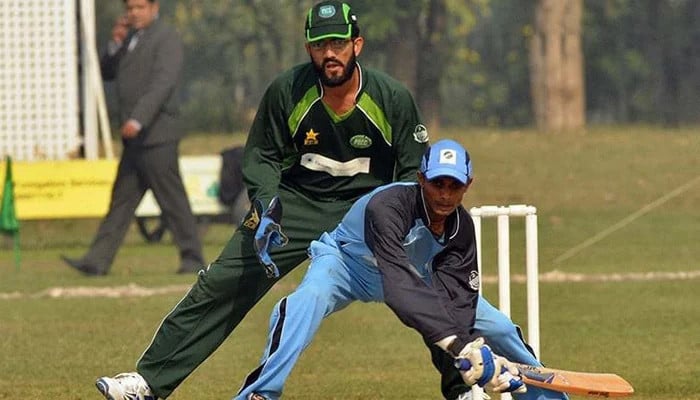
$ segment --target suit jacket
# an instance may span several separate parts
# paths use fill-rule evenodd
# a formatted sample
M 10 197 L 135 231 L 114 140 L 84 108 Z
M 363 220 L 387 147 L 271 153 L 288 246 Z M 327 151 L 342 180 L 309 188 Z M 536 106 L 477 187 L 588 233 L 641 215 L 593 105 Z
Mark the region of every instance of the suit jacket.
M 135 34 L 131 33 L 121 48 L 111 57 L 106 51 L 101 60 L 101 68 L 104 80 L 116 80 L 116 85 L 121 125 L 129 119 L 134 119 L 142 123 L 142 129 L 134 139 L 123 140 L 125 146 L 149 146 L 181 140 L 184 133 L 179 121 L 179 91 L 183 62 L 183 45 L 178 33 L 160 20 L 156 19 L 140 35 L 136 45 L 131 51 L 127 50 L 129 42 Z

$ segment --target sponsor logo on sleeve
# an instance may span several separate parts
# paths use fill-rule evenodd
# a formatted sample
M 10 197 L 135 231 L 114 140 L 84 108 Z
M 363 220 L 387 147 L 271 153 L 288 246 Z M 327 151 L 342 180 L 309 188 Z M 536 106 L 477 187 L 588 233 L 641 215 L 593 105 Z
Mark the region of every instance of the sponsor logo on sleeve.
M 429 137 L 427 128 L 423 125 L 422 124 L 418 124 L 415 128 L 415 129 L 413 133 L 414 139 L 419 143 L 426 143 L 429 141 Z
M 475 291 L 478 291 L 480 283 L 480 280 L 478 271 L 472 271 L 469 276 L 469 280 L 468 283 L 470 288 Z

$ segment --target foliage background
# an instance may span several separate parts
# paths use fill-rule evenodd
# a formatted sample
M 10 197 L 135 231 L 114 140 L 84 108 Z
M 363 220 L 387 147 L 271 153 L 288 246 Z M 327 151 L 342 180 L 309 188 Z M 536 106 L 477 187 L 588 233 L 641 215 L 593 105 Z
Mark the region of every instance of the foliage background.
M 382 69 L 408 85 L 417 97 L 426 94 L 432 96 L 432 82 L 416 82 L 418 68 L 436 69 L 439 116 L 442 126 L 526 127 L 532 123 L 527 52 L 536 1 L 488 0 L 356 0 L 351 3 L 358 16 L 366 44 L 361 59 L 365 65 Z M 693 0 L 585 0 L 584 6 L 583 36 L 587 109 L 589 124 L 648 123 L 674 127 L 699 123 L 700 116 L 700 47 L 700 2 Z M 303 15 L 315 1 L 303 0 L 161 0 L 161 15 L 179 29 L 186 43 L 186 68 L 183 92 L 185 119 L 190 130 L 196 132 L 246 131 L 267 83 L 282 70 L 308 59 L 303 48 Z M 113 21 L 122 11 L 122 2 L 100 1 L 97 11 L 99 45 L 106 43 Z M 426 17 L 435 5 L 446 8 L 446 32 L 438 38 L 427 28 Z

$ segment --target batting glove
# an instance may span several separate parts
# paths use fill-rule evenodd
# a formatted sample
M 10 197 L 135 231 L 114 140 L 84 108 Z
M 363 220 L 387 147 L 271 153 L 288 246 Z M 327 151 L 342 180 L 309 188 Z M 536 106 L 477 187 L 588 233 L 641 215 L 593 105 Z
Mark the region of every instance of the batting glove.
M 284 247 L 288 242 L 288 237 L 282 232 L 280 224 L 282 216 L 282 206 L 279 199 L 276 195 L 271 201 L 269 206 L 262 215 L 254 236 L 254 244 L 258 260 L 264 266 L 267 278 L 277 278 L 281 275 L 276 265 L 272 260 L 269 254 L 270 247 Z
M 483 344 L 483 339 L 480 338 L 469 343 L 455 360 L 455 365 L 460 371 L 464 380 L 468 385 L 472 385 L 476 384 L 490 391 L 501 393 L 506 392 L 525 393 L 527 389 L 519 374 L 519 372 L 515 365 L 505 358 L 492 353 L 488 345 Z M 474 362 L 483 364 L 481 368 Z
M 455 365 L 460 371 L 464 381 L 470 386 L 476 384 L 483 388 L 494 376 L 496 371 L 494 363 L 493 354 L 488 346 L 484 344 L 484 338 L 478 338 L 473 341 L 466 344 L 456 357 Z
M 485 389 L 498 393 L 505 392 L 525 393 L 528 389 L 522 380 L 518 370 L 515 365 L 505 358 L 494 354 L 494 363 L 496 366 L 496 370 L 502 371 L 485 385 Z

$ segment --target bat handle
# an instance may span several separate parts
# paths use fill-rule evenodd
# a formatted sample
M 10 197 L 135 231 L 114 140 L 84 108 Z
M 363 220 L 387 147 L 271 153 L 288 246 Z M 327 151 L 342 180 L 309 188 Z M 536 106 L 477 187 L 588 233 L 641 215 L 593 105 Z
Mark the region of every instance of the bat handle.
M 471 362 L 467 359 L 463 358 L 457 358 L 459 359 L 455 359 L 455 367 L 462 371 L 466 371 L 470 369 L 472 366 Z M 501 371 L 501 373 L 507 372 L 507 368 L 504 366 L 502 366 Z
M 462 358 L 457 358 L 459 359 L 455 359 L 455 367 L 462 371 L 466 371 L 470 369 L 471 369 L 472 365 L 470 361 L 468 359 Z

